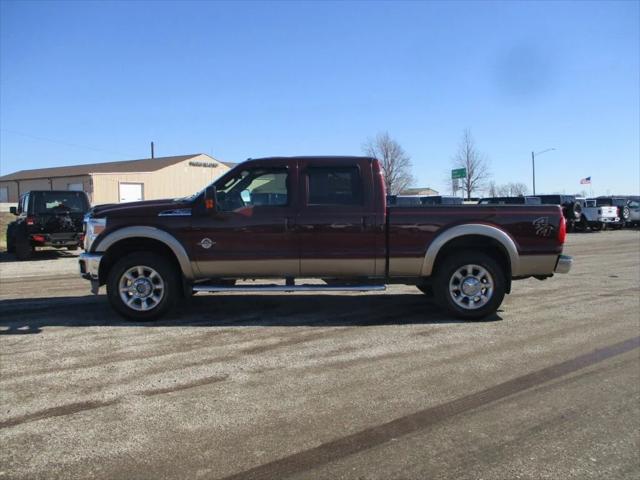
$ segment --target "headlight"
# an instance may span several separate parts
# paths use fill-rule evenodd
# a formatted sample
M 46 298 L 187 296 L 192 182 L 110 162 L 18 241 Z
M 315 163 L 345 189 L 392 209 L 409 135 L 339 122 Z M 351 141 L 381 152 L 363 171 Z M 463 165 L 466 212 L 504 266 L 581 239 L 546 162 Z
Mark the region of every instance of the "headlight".
M 95 239 L 106 227 L 106 218 L 97 218 L 85 217 L 85 228 L 84 247 L 85 251 L 89 251 Z

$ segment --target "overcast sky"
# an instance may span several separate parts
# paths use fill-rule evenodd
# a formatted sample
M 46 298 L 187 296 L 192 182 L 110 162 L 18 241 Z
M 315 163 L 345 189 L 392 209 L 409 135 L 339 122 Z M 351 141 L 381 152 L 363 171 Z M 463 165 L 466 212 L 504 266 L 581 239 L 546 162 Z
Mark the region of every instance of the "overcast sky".
M 22 169 L 149 157 L 149 141 L 155 140 L 157 156 L 204 152 L 227 162 L 272 155 L 361 154 L 363 141 L 381 131 L 388 131 L 412 157 L 418 185 L 446 192 L 445 177 L 463 130 L 470 127 L 479 149 L 487 155 L 496 183 L 523 182 L 531 187 L 531 150 L 557 149 L 537 158 L 537 193 L 581 191 L 580 178 L 592 176 L 594 194 L 640 192 L 640 2 L 391 2 L 318 3 L 270 2 L 24 2 L 0 2 L 0 174 Z

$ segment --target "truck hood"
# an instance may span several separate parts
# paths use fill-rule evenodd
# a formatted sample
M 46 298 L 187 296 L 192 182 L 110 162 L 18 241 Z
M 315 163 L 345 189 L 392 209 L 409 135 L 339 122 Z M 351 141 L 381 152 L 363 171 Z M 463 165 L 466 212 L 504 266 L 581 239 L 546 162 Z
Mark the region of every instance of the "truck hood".
M 112 217 L 116 216 L 121 217 L 135 217 L 151 215 L 155 215 L 163 211 L 168 211 L 187 208 L 191 208 L 191 202 L 184 199 L 161 199 L 157 200 L 152 200 L 135 202 L 131 202 L 120 204 L 108 204 L 98 205 L 92 208 L 89 213 L 94 217 Z

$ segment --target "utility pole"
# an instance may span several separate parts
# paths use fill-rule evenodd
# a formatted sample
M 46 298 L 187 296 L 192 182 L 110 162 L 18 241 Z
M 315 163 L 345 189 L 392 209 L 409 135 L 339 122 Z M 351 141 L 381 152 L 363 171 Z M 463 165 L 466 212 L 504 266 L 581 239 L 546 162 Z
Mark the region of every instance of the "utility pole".
M 152 140 L 151 145 L 151 159 L 152 159 L 156 158 L 154 156 L 154 143 Z M 535 191 L 535 188 L 534 189 Z

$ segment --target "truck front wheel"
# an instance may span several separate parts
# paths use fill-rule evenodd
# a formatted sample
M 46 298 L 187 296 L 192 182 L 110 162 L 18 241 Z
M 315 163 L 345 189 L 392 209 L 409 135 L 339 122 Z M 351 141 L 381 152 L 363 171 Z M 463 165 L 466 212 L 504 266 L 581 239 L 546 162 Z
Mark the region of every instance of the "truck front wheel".
M 447 257 L 443 260 L 437 268 L 433 285 L 435 302 L 446 312 L 458 318 L 469 320 L 479 320 L 491 314 L 495 313 L 502 302 L 506 291 L 505 271 L 494 258 L 483 253 L 468 251 L 464 251 Z
M 107 282 L 107 296 L 112 307 L 121 315 L 129 319 L 139 321 L 151 321 L 158 318 L 170 310 L 174 305 L 179 294 L 177 275 L 171 263 L 161 256 L 147 252 L 134 252 L 124 257 L 114 264 L 109 272 Z

